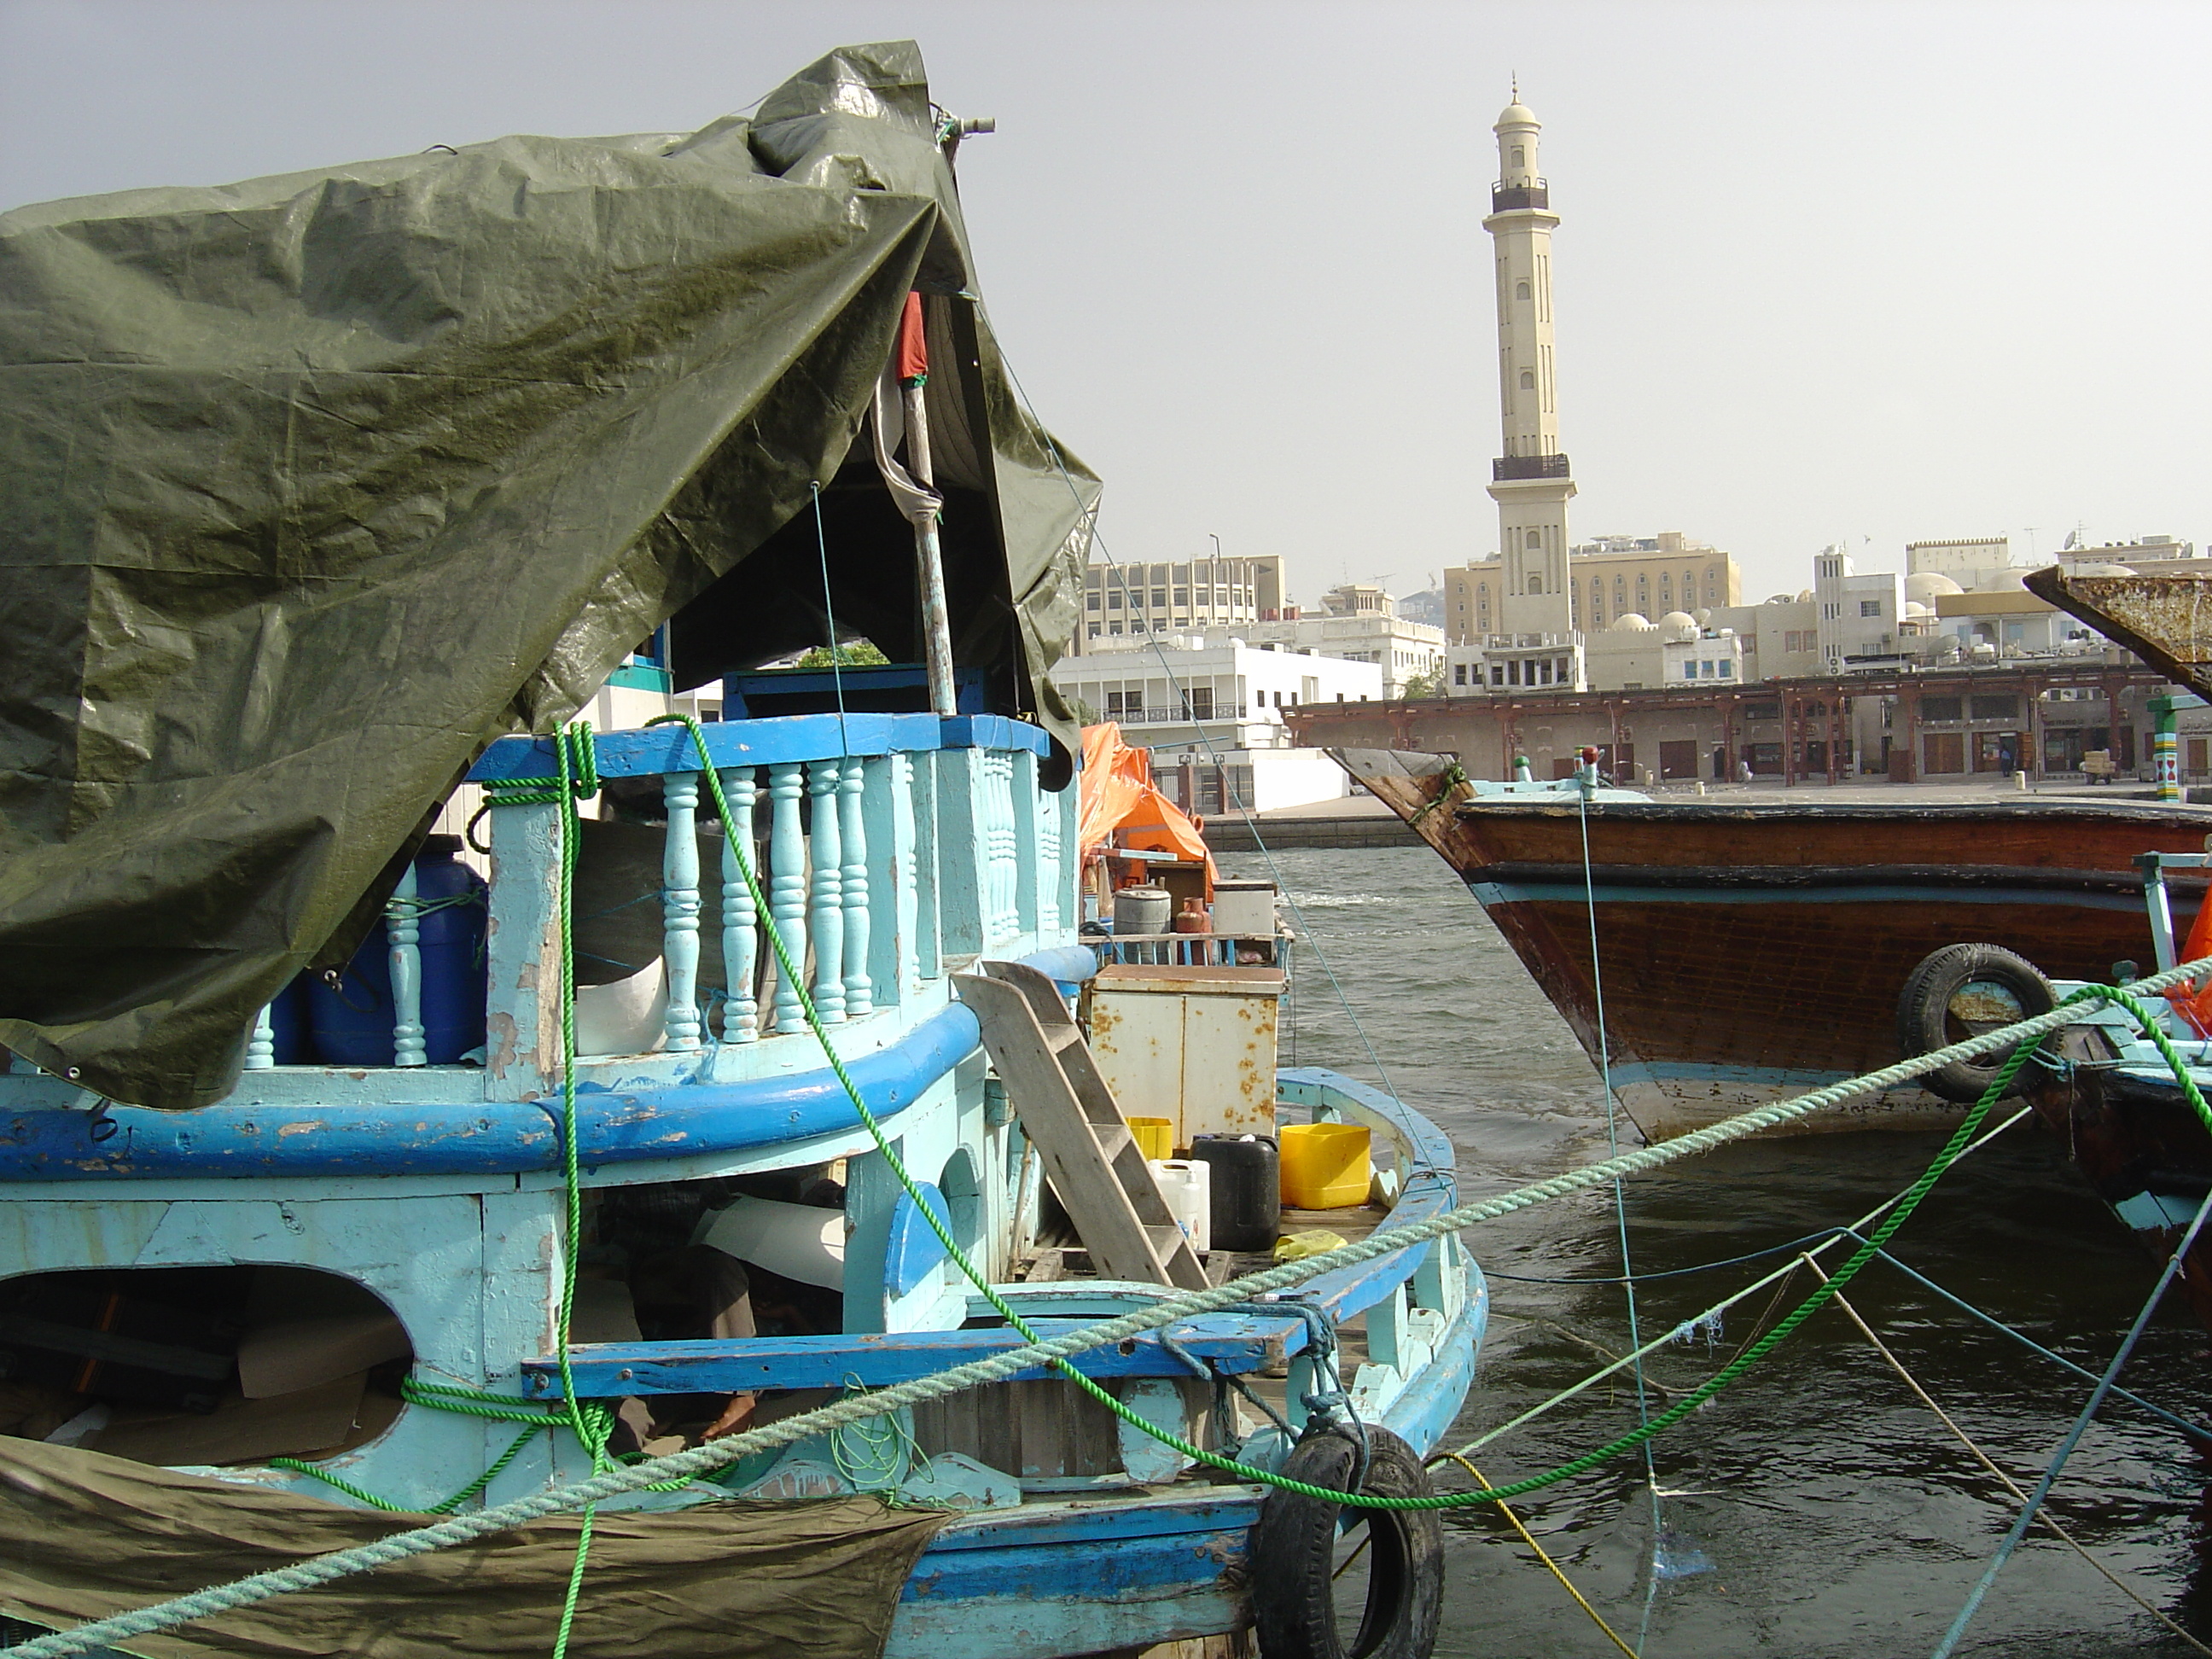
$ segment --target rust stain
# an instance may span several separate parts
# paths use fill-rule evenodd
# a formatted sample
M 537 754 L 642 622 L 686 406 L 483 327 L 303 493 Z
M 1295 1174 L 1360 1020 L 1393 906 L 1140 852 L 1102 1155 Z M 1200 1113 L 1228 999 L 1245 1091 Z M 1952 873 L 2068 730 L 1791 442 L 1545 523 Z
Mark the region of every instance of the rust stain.
M 486 1069 L 493 1077 L 503 1077 L 514 1061 L 518 1045 L 518 1036 L 515 1021 L 511 1012 L 492 1012 L 487 1018 L 488 1040 Z
M 319 1132 L 325 1127 L 320 1120 L 291 1121 L 281 1126 L 277 1131 L 278 1138 L 283 1139 L 301 1134 L 309 1134 Z
M 2212 577 L 2189 574 L 2069 575 L 2055 567 L 2030 574 L 2023 585 L 2038 597 L 2087 622 L 2200 695 L 2212 696 Z

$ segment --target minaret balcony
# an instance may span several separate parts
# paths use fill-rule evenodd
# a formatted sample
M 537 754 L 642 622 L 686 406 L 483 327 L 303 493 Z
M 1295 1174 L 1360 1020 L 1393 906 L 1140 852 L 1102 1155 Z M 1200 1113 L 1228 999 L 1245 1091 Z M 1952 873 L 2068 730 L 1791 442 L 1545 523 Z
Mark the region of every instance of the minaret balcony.
M 1564 453 L 1528 456 L 1510 456 L 1494 459 L 1492 465 L 1493 482 L 1570 477 L 1569 458 Z
M 1548 181 L 1540 177 L 1526 185 L 1509 185 L 1502 181 L 1494 183 L 1492 189 L 1492 212 L 1497 213 L 1516 210 L 1548 210 Z

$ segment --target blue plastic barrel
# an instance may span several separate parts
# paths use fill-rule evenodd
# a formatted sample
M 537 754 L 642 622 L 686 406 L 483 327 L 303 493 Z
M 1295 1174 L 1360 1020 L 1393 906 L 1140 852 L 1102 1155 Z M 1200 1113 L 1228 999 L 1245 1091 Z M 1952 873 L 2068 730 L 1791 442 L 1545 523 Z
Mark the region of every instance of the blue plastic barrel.
M 481 878 L 457 857 L 462 848 L 459 836 L 428 836 L 415 862 L 417 902 L 426 907 L 419 923 L 422 1016 L 428 1063 L 450 1064 L 485 1042 L 488 977 L 484 951 L 488 890 Z M 380 921 L 365 939 L 336 988 L 317 982 L 308 991 L 316 1056 L 326 1066 L 391 1066 L 396 1060 L 387 928 Z

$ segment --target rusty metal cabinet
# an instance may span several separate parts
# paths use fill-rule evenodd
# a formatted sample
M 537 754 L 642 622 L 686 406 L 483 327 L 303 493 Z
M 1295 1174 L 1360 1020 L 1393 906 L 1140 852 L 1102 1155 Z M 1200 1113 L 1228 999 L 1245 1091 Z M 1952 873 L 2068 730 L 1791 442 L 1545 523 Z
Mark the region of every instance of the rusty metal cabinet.
M 1175 1145 L 1186 1148 L 1199 1133 L 1273 1133 L 1278 1009 L 1286 979 L 1276 968 L 1133 963 L 1106 965 L 1086 988 L 1089 1041 L 1099 1070 L 1125 1114 L 1168 1118 L 1175 1126 Z

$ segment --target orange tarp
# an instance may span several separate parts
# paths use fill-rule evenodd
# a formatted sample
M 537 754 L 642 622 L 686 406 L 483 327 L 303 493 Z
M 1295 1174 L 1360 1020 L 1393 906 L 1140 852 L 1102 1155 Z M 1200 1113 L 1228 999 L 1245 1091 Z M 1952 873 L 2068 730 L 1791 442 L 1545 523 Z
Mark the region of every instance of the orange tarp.
M 2212 1036 L 2212 981 L 2193 990 L 2187 986 L 2166 993 L 2168 1001 L 2200 1036 Z M 2179 962 L 2190 962 L 2212 953 L 2212 897 L 2202 906 L 2178 956 Z
M 1140 850 L 1170 852 L 1184 860 L 1206 864 L 1209 890 L 1213 878 L 1211 858 L 1197 825 L 1161 793 L 1153 781 L 1148 750 L 1125 744 L 1117 724 L 1110 722 L 1084 727 L 1079 822 L 1079 846 L 1085 864 L 1109 843 Z

